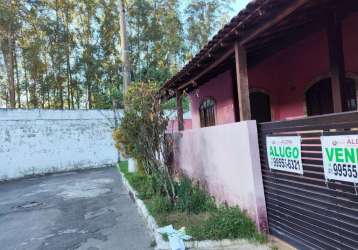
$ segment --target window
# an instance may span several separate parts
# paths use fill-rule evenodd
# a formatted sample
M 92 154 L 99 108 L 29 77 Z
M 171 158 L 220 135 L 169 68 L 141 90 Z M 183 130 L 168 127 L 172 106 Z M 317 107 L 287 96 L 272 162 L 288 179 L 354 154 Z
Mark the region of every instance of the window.
M 321 115 L 331 113 L 333 113 L 333 104 L 332 97 L 331 80 L 328 78 L 320 81 L 316 83 L 311 87 L 309 89 L 306 93 L 307 115 L 310 116 L 317 115 Z
M 309 89 L 306 93 L 307 115 L 309 116 L 316 115 L 320 115 L 324 114 L 333 113 L 333 103 L 332 96 L 331 79 L 327 78 L 316 83 L 311 87 Z M 354 80 L 350 78 L 346 78 L 345 83 L 343 90 L 343 96 L 344 96 L 342 104 L 343 104 L 342 111 L 352 111 L 357 110 L 356 89 L 356 84 Z
M 356 88 L 356 85 L 355 80 L 354 80 L 350 78 L 346 78 L 346 80 L 344 88 L 344 94 L 343 111 L 353 111 L 357 110 Z
M 200 106 L 199 110 L 200 114 L 200 123 L 201 127 L 215 126 L 215 102 L 213 99 L 209 98 L 208 98 L 204 100 Z

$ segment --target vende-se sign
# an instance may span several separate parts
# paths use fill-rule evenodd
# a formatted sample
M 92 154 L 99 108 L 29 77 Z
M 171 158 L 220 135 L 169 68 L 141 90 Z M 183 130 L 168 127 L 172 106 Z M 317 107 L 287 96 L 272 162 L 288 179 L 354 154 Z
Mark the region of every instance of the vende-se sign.
M 267 153 L 269 166 L 271 170 L 272 169 L 289 172 L 303 174 L 303 171 L 301 155 L 301 136 L 287 136 L 285 137 L 266 137 Z
M 322 136 L 321 138 L 323 159 L 324 171 L 326 179 L 333 180 L 337 180 L 358 183 L 358 135 L 344 135 L 340 136 Z

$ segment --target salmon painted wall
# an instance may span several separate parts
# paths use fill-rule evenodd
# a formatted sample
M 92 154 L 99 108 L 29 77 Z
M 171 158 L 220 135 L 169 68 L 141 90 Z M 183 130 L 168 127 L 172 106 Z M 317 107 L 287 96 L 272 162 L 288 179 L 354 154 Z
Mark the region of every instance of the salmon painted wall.
M 317 78 L 329 76 L 329 56 L 327 36 L 325 30 L 311 35 L 308 37 L 281 51 L 275 55 L 249 71 L 249 80 L 250 88 L 257 88 L 265 90 L 271 95 L 271 103 L 274 120 L 279 120 L 296 118 L 305 116 L 305 91 L 314 83 Z M 343 23 L 343 41 L 346 71 L 358 74 L 358 14 L 354 14 L 345 19 Z
M 232 73 L 230 70 L 220 74 L 196 90 L 190 93 L 190 97 L 192 118 L 192 128 L 200 128 L 200 120 L 199 109 L 200 105 L 205 98 L 210 97 L 214 99 L 216 104 L 215 116 L 216 116 L 216 125 L 235 122 L 235 118 L 233 96 Z
M 273 120 L 293 119 L 305 116 L 305 92 L 317 78 L 329 76 L 329 57 L 327 36 L 325 31 L 321 31 L 313 34 L 287 48 L 284 49 L 279 52 L 248 71 L 249 83 L 251 89 L 259 89 L 263 90 L 270 95 Z M 211 80 L 197 91 L 199 95 L 195 95 L 196 92 L 192 93 L 191 97 L 193 121 L 193 128 L 200 127 L 200 119 L 198 114 L 198 110 L 201 100 L 207 96 L 213 97 L 217 102 L 216 112 L 218 124 L 235 122 L 232 88 L 231 72 L 228 71 Z M 358 76 L 358 12 L 346 18 L 343 22 L 343 42 L 346 71 Z
M 199 129 L 194 129 L 175 134 L 174 149 L 174 166 L 176 171 L 184 174 L 197 181 L 206 188 L 209 193 L 214 196 L 217 202 L 226 203 L 230 205 L 237 205 L 247 213 L 256 223 L 258 229 L 265 231 L 267 230 L 267 217 L 259 153 L 257 130 L 257 126 L 255 121 L 241 122 Z
M 170 120 L 168 123 L 168 125 L 166 130 L 168 133 L 177 132 L 179 131 L 178 126 L 178 120 L 176 119 L 174 120 Z M 184 119 L 184 130 L 188 130 L 192 129 L 192 120 L 190 119 Z

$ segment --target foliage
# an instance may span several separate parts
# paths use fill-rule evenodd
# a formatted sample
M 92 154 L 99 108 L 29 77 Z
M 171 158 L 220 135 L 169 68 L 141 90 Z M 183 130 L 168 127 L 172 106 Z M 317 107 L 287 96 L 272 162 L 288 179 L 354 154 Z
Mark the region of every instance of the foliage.
M 142 199 L 146 199 L 150 198 L 154 196 L 156 192 L 153 180 L 149 175 L 146 175 L 142 173 L 132 174 L 128 172 L 127 166 L 127 162 L 121 162 L 120 165 L 120 169 L 123 174 L 124 174 L 128 181 L 131 185 L 137 191 L 139 195 Z
M 159 186 L 160 192 L 165 193 L 168 199 L 173 203 L 175 202 L 175 189 L 173 180 L 168 168 L 172 143 L 170 138 L 166 136 L 165 132 L 168 124 L 168 120 L 160 106 L 160 101 L 157 97 L 158 87 L 155 83 L 137 83 L 130 86 L 125 97 L 125 110 L 119 127 L 121 135 L 121 139 L 120 143 L 124 146 L 125 153 L 129 156 L 138 160 L 142 163 L 146 173 L 150 175 Z
M 257 233 L 255 225 L 249 217 L 243 213 L 239 207 L 221 207 L 211 212 L 209 218 L 204 221 L 200 226 L 188 228 L 188 233 L 195 235 L 197 239 L 205 240 L 206 239 L 212 239 L 216 240 L 225 239 L 229 239 L 242 238 L 254 240 L 260 242 L 266 241 L 263 235 Z
M 128 145 L 123 136 L 120 129 L 118 128 L 114 130 L 112 134 L 112 137 L 115 143 L 115 149 L 116 147 L 117 151 L 122 153 L 123 154 L 127 153 L 125 152 L 130 152 L 130 149 L 125 147 L 127 146 L 128 147 Z
M 152 197 L 151 198 L 149 202 L 147 202 L 148 210 L 149 210 L 151 214 L 159 215 L 161 214 L 165 214 L 173 210 L 173 205 L 171 202 L 167 197 L 159 195 L 156 195 Z
M 122 63 L 120 59 L 120 47 L 118 14 L 120 0 L 52 0 L 30 1 L 1 0 L 0 5 L 0 107 L 52 108 L 63 109 L 123 107 L 122 82 Z M 129 51 L 133 81 L 154 81 L 161 84 L 177 72 L 222 24 L 222 19 L 226 17 L 229 6 L 226 1 L 202 0 L 181 1 L 177 0 L 126 0 Z
M 125 176 L 132 187 L 138 192 L 138 196 L 143 199 L 149 211 L 155 218 L 158 225 L 163 226 L 171 224 L 176 228 L 186 227 L 188 234 L 192 236 L 194 240 L 204 240 L 209 239 L 214 240 L 242 238 L 251 240 L 256 242 L 263 243 L 267 242 L 265 236 L 257 232 L 255 224 L 243 213 L 239 207 L 217 207 L 209 194 L 198 186 L 193 184 L 188 178 L 184 177 L 176 184 L 178 199 L 177 204 L 173 205 L 167 197 L 158 192 L 158 185 L 154 180 L 147 175 L 142 173 L 128 173 L 126 162 L 120 164 L 120 170 Z M 198 206 L 197 211 L 193 206 Z M 190 197 L 192 195 L 195 197 Z
M 195 1 L 190 1 L 184 12 L 186 20 L 187 29 L 188 31 L 187 38 L 191 45 L 191 50 L 190 48 L 192 54 L 197 53 L 207 42 L 212 34 L 221 27 L 228 21 L 228 10 L 230 10 L 230 5 L 234 0 L 197 0 Z
M 197 214 L 201 212 L 211 211 L 216 208 L 213 198 L 205 191 L 197 185 L 193 185 L 192 181 L 186 177 L 182 177 L 179 182 L 176 186 L 177 198 L 176 205 L 176 209 L 182 212 L 193 213 Z

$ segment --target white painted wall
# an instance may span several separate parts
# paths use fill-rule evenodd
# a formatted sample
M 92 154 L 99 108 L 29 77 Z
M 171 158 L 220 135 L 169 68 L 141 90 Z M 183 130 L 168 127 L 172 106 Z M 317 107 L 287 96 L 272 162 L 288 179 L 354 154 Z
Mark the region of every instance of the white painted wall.
M 112 138 L 112 128 L 114 124 L 113 116 L 113 112 L 109 110 L 76 110 L 72 111 L 64 110 L 10 110 L 2 109 L 0 112 L 0 180 L 5 180 L 23 177 L 30 175 L 41 174 L 78 169 L 100 167 L 116 163 L 117 159 L 117 155 Z
M 176 135 L 174 156 L 175 162 L 175 167 L 183 172 L 190 177 L 198 181 L 207 188 L 210 193 L 220 202 L 227 203 L 230 205 L 239 205 L 256 223 L 258 228 L 262 230 L 267 230 L 267 218 L 265 200 L 261 170 L 256 121 L 245 121 L 241 122 L 184 131 Z

